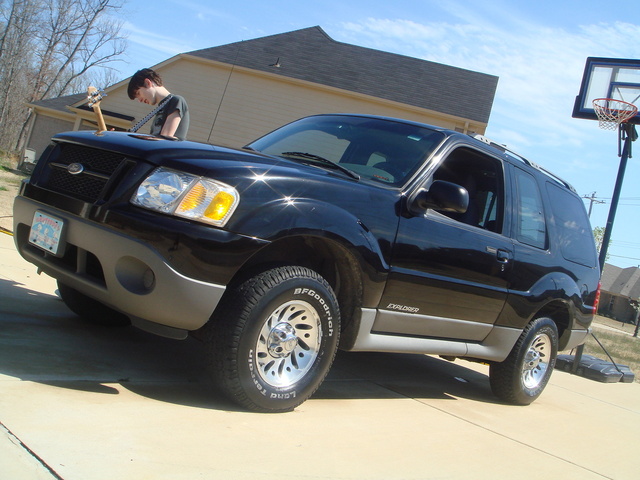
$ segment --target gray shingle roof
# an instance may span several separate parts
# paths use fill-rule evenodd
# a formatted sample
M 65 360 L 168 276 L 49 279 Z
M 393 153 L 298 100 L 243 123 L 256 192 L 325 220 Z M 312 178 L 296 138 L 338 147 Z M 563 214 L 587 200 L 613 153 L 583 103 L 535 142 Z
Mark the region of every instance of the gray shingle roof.
M 66 107 L 74 104 L 81 101 L 87 97 L 87 93 L 83 93 L 79 94 L 75 94 L 53 98 L 32 102 L 33 105 L 40 106 L 51 109 L 63 111 L 66 110 Z
M 87 99 L 87 93 L 82 93 L 80 94 L 75 94 L 32 102 L 32 105 L 48 108 L 60 111 L 68 111 L 67 107 Z M 104 115 L 120 118 L 127 120 L 133 120 L 134 117 L 103 109 L 101 109 Z M 92 111 L 92 109 L 86 105 L 81 105 L 76 108 Z
M 640 298 L 640 269 L 636 267 L 621 268 L 606 263 L 601 278 L 601 287 L 603 291 L 627 297 L 632 299 L 636 299 Z
M 332 39 L 318 26 L 295 31 L 189 52 L 190 55 L 324 85 L 407 104 L 484 123 L 488 122 L 499 77 L 428 61 L 339 42 Z

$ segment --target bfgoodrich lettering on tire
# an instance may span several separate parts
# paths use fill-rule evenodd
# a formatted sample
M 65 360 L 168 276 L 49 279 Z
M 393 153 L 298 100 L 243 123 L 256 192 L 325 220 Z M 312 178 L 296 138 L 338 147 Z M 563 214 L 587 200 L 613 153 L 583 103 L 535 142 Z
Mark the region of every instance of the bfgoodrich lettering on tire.
M 493 393 L 502 400 L 516 405 L 527 405 L 533 402 L 541 394 L 548 382 L 555 366 L 558 346 L 558 334 L 556 325 L 550 318 L 540 317 L 531 322 L 523 331 L 518 341 L 509 355 L 503 362 L 492 364 L 490 368 L 490 382 Z
M 290 411 L 310 397 L 323 381 L 335 357 L 340 331 L 340 315 L 337 301 L 329 284 L 317 273 L 306 268 L 288 266 L 267 271 L 248 280 L 231 292 L 208 325 L 207 338 L 210 369 L 215 382 L 230 399 L 253 411 L 270 412 Z

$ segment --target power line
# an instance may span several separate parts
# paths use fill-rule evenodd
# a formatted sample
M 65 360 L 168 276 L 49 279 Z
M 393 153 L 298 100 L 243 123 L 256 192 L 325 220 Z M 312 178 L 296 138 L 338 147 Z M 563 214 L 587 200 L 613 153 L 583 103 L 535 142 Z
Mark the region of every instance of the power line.
M 627 200 L 640 201 L 640 197 L 620 197 L 620 200 Z M 602 199 L 609 200 L 612 198 L 610 197 L 596 197 Z M 582 197 L 585 198 L 586 198 L 586 196 Z
M 606 203 L 607 200 L 611 200 L 612 198 L 613 197 L 608 197 L 596 196 L 596 192 L 593 192 L 589 195 L 583 195 L 582 198 L 594 201 L 596 203 Z M 620 197 L 619 201 L 620 200 L 629 201 L 636 201 L 640 202 L 640 197 Z
M 630 257 L 623 256 L 617 255 L 609 254 L 610 257 L 622 258 L 623 259 L 636 260 L 640 261 L 640 258 Z
M 628 248 L 640 248 L 640 243 L 626 241 L 622 240 L 617 240 L 616 238 L 615 243 L 616 245 Z

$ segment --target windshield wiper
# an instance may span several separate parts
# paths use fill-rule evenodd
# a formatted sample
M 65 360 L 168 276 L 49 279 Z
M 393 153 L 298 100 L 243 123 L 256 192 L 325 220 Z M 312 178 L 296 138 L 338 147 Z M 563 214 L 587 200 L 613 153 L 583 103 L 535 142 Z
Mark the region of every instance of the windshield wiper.
M 360 176 L 356 173 L 343 166 L 338 163 L 323 157 L 314 154 L 303 152 L 284 152 L 279 155 L 285 156 L 289 156 L 303 158 L 322 162 L 323 163 L 328 164 L 340 170 L 356 180 L 360 180 Z

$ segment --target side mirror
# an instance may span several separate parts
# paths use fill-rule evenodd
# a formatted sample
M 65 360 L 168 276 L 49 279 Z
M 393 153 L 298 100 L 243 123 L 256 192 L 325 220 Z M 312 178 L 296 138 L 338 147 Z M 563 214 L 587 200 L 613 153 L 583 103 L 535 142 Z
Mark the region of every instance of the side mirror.
M 420 190 L 411 202 L 409 208 L 411 212 L 418 215 L 422 215 L 427 209 L 431 208 L 438 211 L 464 213 L 467 209 L 469 204 L 469 195 L 467 190 L 463 187 L 457 184 L 440 180 L 436 180 L 430 186 L 428 190 L 424 189 Z

